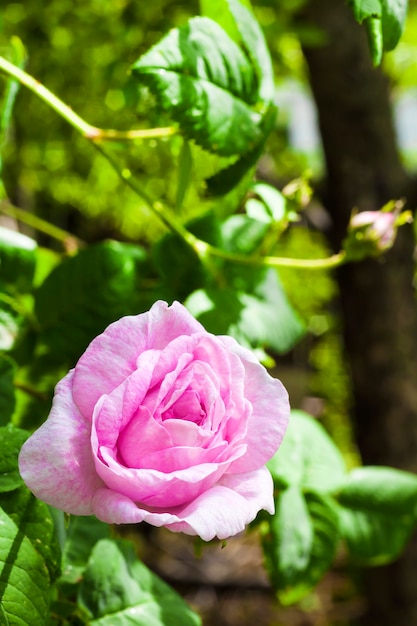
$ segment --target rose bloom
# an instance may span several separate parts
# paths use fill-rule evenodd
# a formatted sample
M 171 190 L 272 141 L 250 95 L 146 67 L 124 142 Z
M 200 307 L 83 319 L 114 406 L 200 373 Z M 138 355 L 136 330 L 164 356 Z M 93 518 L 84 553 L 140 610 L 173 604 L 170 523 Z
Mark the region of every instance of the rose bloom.
M 280 381 L 271 377 L 251 352 L 229 337 L 209 334 L 177 301 L 171 306 L 159 301 L 147 313 L 122 318 L 111 325 L 90 344 L 75 366 L 57 385 L 51 412 L 47 420 L 25 443 L 19 457 L 20 471 L 24 481 L 36 496 L 47 503 L 74 515 L 93 515 L 107 523 L 135 523 L 143 521 L 210 540 L 216 536 L 221 540 L 240 532 L 263 508 L 273 514 L 273 482 L 265 464 L 276 452 L 284 435 L 289 415 L 288 395 Z

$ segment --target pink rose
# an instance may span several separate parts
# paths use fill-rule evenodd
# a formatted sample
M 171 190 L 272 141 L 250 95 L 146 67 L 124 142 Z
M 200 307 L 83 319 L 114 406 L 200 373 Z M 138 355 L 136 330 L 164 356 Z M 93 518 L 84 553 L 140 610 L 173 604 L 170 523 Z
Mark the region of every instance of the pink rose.
M 288 395 L 280 381 L 271 377 L 250 352 L 230 338 L 210 335 L 178 302 L 169 307 L 163 302 L 157 302 L 148 313 L 121 318 L 93 340 L 74 368 L 57 385 L 49 419 L 24 444 L 19 459 L 21 476 L 36 496 L 55 507 L 76 515 L 94 515 L 107 523 L 135 523 L 143 521 L 210 540 L 216 536 L 221 539 L 240 533 L 262 508 L 273 514 L 273 483 L 265 463 L 274 455 L 284 435 L 289 415 Z

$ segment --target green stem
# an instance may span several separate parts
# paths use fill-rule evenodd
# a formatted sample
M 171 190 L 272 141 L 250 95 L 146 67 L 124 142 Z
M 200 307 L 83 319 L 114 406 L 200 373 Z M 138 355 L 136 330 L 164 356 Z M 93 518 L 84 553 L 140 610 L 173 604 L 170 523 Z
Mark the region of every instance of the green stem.
M 153 200 L 143 189 L 136 180 L 128 168 L 120 169 L 119 165 L 112 155 L 111 155 L 98 144 L 94 143 L 95 148 L 101 153 L 112 166 L 121 179 L 140 197 L 146 202 L 152 211 L 169 229 L 177 234 L 189 245 L 197 251 L 197 244 L 201 241 L 185 229 L 181 223 L 177 221 L 174 215 L 159 201 Z
M 126 140 L 145 139 L 175 135 L 178 131 L 173 127 L 138 130 L 120 131 L 112 129 L 101 129 L 89 124 L 78 115 L 68 106 L 37 80 L 15 65 L 4 58 L 0 56 L 0 71 L 14 78 L 34 93 L 54 110 L 85 137 L 94 141 L 113 140 Z
M 27 211 L 15 207 L 7 202 L 0 202 L 0 212 L 13 218 L 61 242 L 65 249 L 73 249 L 74 247 L 78 248 L 83 243 L 78 238 L 64 230 L 50 223 Z
M 152 129 L 148 131 L 127 131 L 105 130 L 94 127 L 86 122 L 44 86 L 31 76 L 2 57 L 0 57 L 0 70 L 16 79 L 39 97 L 85 137 L 91 141 L 95 147 L 111 164 L 122 180 L 138 195 L 143 198 L 152 210 L 170 230 L 182 238 L 189 246 L 193 248 L 203 262 L 207 264 L 210 258 L 215 257 L 241 264 L 256 266 L 281 267 L 288 267 L 306 269 L 330 269 L 340 265 L 346 260 L 344 251 L 324 259 L 295 259 L 270 256 L 248 256 L 231 253 L 210 245 L 191 234 L 161 202 L 154 200 L 146 194 L 128 169 L 120 169 L 117 161 L 102 148 L 99 142 L 106 139 L 129 139 L 172 135 L 176 132 L 174 128 L 158 129 Z
M 283 267 L 312 270 L 333 269 L 343 264 L 346 259 L 346 255 L 344 251 L 322 259 L 302 259 L 281 257 L 269 256 L 247 256 L 240 254 L 229 252 L 215 247 L 203 241 L 195 239 L 194 246 L 193 246 L 200 257 L 208 256 L 215 257 L 241 264 L 256 266 L 273 267 L 278 268 Z
M 47 394 L 39 391 L 26 383 L 18 381 L 15 381 L 14 384 L 15 388 L 39 400 L 44 401 L 48 400 L 48 398 Z

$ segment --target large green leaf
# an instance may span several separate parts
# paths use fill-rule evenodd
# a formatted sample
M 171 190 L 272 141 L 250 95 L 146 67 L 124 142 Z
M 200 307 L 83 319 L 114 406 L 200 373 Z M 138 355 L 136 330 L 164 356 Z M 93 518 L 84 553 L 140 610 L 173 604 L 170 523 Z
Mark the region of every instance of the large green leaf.
M 5 356 L 0 354 L 0 425 L 5 425 L 9 422 L 14 410 L 15 402 L 14 377 L 16 366 L 13 360 Z
M 31 542 L 34 549 L 40 555 L 48 570 L 51 582 L 55 581 L 59 574 L 61 563 L 61 554 L 52 518 L 48 506 L 34 497 L 26 487 L 22 487 L 18 489 L 2 495 L 0 502 L 3 509 L 9 516 L 20 530 Z
M 10 626 L 46 626 L 49 603 L 49 587 L 50 583 L 48 570 L 40 553 L 35 550 L 31 542 L 5 512 L 0 507 L 0 605 L 3 610 L 3 614 L 8 620 Z
M 375 64 L 380 64 L 383 51 L 389 51 L 396 47 L 404 29 L 408 6 L 408 0 L 348 0 L 354 13 L 356 20 L 360 23 L 364 22 L 366 26 L 371 49 L 372 57 Z
M 353 470 L 346 478 L 338 494 L 338 499 L 342 506 L 340 510 L 341 533 L 346 541 L 351 556 L 363 564 L 374 565 L 388 562 L 396 558 L 403 550 L 417 524 L 417 477 L 413 474 L 385 467 L 364 467 Z
M 100 540 L 94 547 L 80 586 L 78 599 L 81 606 L 89 615 L 91 626 L 179 626 L 200 626 L 200 619 L 175 592 L 136 558 L 132 545 L 125 541 Z
M 203 0 L 201 3 L 202 11 L 205 15 L 218 22 L 231 37 L 243 46 L 254 67 L 258 80 L 258 89 L 259 99 L 268 104 L 272 101 L 274 94 L 274 86 L 272 62 L 263 33 L 255 17 L 250 9 L 250 2 L 244 2 L 237 0 Z
M 21 447 L 30 434 L 26 431 L 16 428 L 12 424 L 4 427 L 0 427 L 0 493 L 14 490 L 23 485 L 23 482 L 20 476 L 18 468 L 18 456 Z
M 14 292 L 26 292 L 31 290 L 35 267 L 35 253 L 37 244 L 34 240 L 22 234 L 0 226 L 0 286 L 6 287 L 8 291 Z
M 339 539 L 339 520 L 335 505 L 330 498 L 313 492 L 303 495 L 295 485 L 281 492 L 278 497 L 275 515 L 268 520 L 269 526 L 263 537 L 263 545 L 268 573 L 281 603 L 287 605 L 298 601 L 311 591 L 330 567 L 334 559 Z
M 291 414 L 289 426 L 284 439 L 278 451 L 272 459 L 268 462 L 268 466 L 274 479 L 278 486 L 297 485 L 306 490 L 313 490 L 323 493 L 332 491 L 340 486 L 344 479 L 346 471 L 343 457 L 329 436 L 319 422 L 304 412 L 293 410 Z
M 167 110 L 185 134 L 207 150 L 226 156 L 239 155 L 250 152 L 263 136 L 260 127 L 262 116 L 254 107 L 258 96 L 257 81 L 250 61 L 238 46 L 215 21 L 198 16 L 179 28 L 171 30 L 163 39 L 140 58 L 133 66 L 134 75 L 154 93 L 161 108 Z
M 124 315 L 137 314 L 148 309 L 158 297 L 153 287 L 148 287 L 149 268 L 145 251 L 138 246 L 111 241 L 107 241 L 81 250 L 78 254 L 65 260 L 51 272 L 35 294 L 35 311 L 41 327 L 41 339 L 55 355 L 63 361 L 73 362 L 78 358 L 90 341 L 110 323 Z

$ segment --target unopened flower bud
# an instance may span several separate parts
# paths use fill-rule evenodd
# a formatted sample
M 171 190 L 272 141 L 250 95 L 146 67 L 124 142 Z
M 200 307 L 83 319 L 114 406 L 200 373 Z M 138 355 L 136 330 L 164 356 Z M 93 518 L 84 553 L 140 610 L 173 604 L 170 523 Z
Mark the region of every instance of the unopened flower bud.
M 402 203 L 395 206 L 393 211 L 386 210 L 376 211 L 365 211 L 352 215 L 348 228 L 347 235 L 343 246 L 346 253 L 347 260 L 360 260 L 369 256 L 378 256 L 388 250 L 393 246 L 396 236 L 398 227 L 407 222 L 411 222 L 411 213 L 408 211 L 400 213 Z

